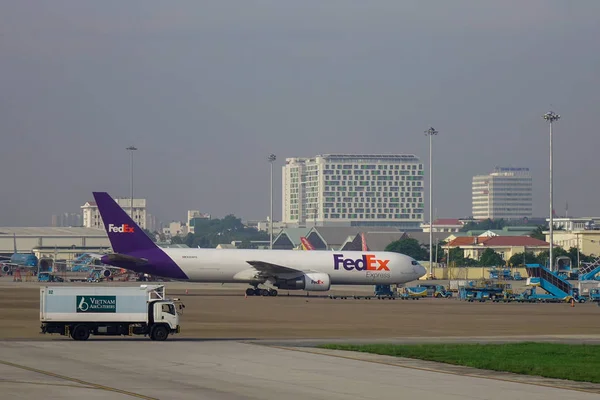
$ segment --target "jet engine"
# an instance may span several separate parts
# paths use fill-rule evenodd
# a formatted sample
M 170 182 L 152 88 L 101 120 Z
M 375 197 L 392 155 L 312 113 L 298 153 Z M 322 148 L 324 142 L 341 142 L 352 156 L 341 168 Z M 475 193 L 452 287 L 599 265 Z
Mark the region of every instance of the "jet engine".
M 9 273 L 11 269 L 9 265 L 5 264 L 3 264 L 2 267 L 2 272 L 5 273 Z
M 331 286 L 331 280 L 329 275 L 324 273 L 307 273 L 297 278 L 277 281 L 274 286 L 280 289 L 287 290 L 323 291 L 328 291 Z
M 105 278 L 109 278 L 112 274 L 111 270 L 109 269 L 104 269 L 101 271 L 101 275 Z

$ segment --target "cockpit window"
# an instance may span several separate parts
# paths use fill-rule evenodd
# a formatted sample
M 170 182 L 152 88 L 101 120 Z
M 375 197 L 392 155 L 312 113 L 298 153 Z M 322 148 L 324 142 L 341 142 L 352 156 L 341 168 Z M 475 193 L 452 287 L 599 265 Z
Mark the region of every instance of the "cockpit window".
M 412 260 L 411 264 L 414 265 L 418 265 L 418 262 L 416 260 Z

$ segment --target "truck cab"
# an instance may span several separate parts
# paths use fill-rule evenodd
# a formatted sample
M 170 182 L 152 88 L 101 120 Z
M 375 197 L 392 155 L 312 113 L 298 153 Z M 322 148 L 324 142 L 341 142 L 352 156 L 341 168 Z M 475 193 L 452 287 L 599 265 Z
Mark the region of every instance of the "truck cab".
M 164 324 L 168 325 L 169 329 L 169 333 L 177 333 L 179 329 L 179 315 L 176 309 L 176 305 L 173 301 L 159 300 L 151 303 L 151 307 L 153 307 L 153 311 L 152 314 L 154 318 L 154 324 Z

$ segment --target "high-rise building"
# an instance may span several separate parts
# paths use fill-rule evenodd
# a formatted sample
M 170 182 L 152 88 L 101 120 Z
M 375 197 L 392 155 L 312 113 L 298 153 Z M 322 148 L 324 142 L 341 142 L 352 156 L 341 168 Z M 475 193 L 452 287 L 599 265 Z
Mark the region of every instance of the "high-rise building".
M 289 224 L 327 226 L 394 226 L 404 230 L 420 230 L 420 224 L 424 219 L 423 182 L 424 174 L 423 165 L 415 155 L 352 154 L 327 154 L 309 158 L 287 158 L 282 175 L 283 182 L 282 193 L 283 201 L 282 222 Z
M 93 228 L 105 228 L 96 203 L 91 201 L 88 201 L 81 207 L 83 216 L 83 226 Z M 146 228 L 147 215 L 146 206 L 146 199 L 137 199 L 133 198 L 133 219 L 136 223 L 136 224 L 142 228 Z M 116 198 L 114 199 L 121 208 L 131 217 L 131 198 Z
M 528 218 L 532 218 L 532 178 L 528 168 L 516 168 L 496 167 L 494 171 L 487 175 L 474 176 L 472 180 L 472 211 L 474 219 L 503 219 L 510 220 Z
M 82 227 L 82 215 L 77 213 L 64 213 L 52 215 L 52 220 L 51 225 L 54 227 Z

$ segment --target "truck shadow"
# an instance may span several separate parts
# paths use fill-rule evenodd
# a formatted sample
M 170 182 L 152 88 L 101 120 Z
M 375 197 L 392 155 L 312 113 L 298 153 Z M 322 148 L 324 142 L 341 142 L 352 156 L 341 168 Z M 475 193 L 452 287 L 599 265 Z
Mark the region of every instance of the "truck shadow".
M 251 341 L 262 340 L 258 338 L 208 338 L 174 337 L 170 337 L 164 342 L 234 342 Z M 86 343 L 95 342 L 132 342 L 130 341 L 139 342 L 151 342 L 150 337 L 107 337 L 95 336 L 91 335 L 89 339 L 85 341 Z M 60 337 L 47 340 L 41 340 L 31 339 L 28 341 L 38 341 L 42 342 L 51 341 L 66 341 L 73 342 L 73 339 L 65 337 Z M 26 339 L 21 341 L 27 341 Z

